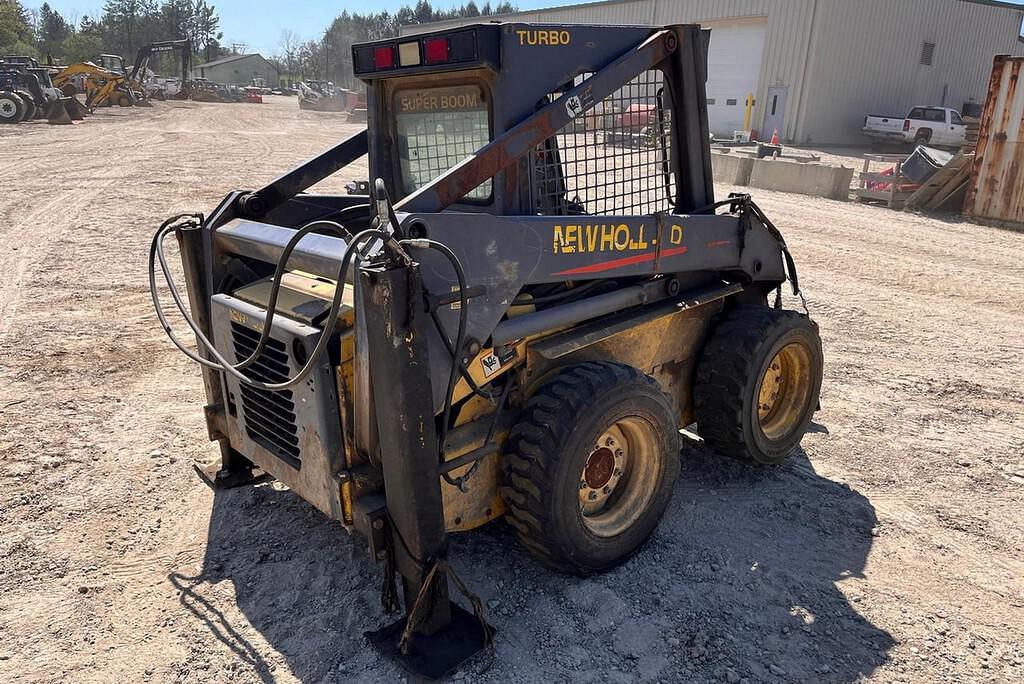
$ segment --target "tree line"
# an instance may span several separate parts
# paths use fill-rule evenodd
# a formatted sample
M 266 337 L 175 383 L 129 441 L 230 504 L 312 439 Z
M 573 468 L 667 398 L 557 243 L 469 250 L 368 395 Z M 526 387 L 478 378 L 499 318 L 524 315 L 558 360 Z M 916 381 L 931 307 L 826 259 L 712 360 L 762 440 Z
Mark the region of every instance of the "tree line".
M 18 0 L 0 0 L 0 54 L 28 55 L 41 59 L 52 57 L 57 63 L 71 63 L 95 59 L 102 53 L 119 54 L 132 61 L 139 47 L 159 40 L 190 39 L 197 57 L 211 59 L 220 56 L 224 51 L 220 44 L 219 17 L 214 6 L 202 0 L 106 0 L 100 16 L 64 16 L 44 2 L 38 10 L 29 10 Z
M 517 11 L 516 7 L 507 1 L 492 6 L 490 1 L 478 6 L 473 0 L 447 10 L 433 8 L 428 0 L 419 0 L 415 5 L 402 7 L 393 13 L 386 11 L 364 14 L 345 10 L 330 23 L 322 36 L 303 40 L 290 30 L 282 31 L 278 53 L 267 58 L 276 66 L 283 79 L 295 81 L 311 78 L 320 78 L 348 88 L 356 88 L 357 84 L 353 75 L 351 48 L 354 43 L 398 36 L 401 26 L 460 18 L 485 17 Z

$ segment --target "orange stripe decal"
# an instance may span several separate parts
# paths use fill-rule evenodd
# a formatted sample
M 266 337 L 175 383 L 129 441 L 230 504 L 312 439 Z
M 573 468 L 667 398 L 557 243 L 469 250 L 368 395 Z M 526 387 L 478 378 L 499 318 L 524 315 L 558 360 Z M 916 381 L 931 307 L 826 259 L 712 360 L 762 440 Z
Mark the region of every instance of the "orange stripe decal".
M 647 253 L 584 266 L 557 272 L 551 275 L 560 276 L 582 275 L 602 272 L 631 265 L 653 261 L 658 256 L 656 251 Z M 675 256 L 684 254 L 688 251 L 688 247 L 682 246 L 661 251 L 661 257 Z

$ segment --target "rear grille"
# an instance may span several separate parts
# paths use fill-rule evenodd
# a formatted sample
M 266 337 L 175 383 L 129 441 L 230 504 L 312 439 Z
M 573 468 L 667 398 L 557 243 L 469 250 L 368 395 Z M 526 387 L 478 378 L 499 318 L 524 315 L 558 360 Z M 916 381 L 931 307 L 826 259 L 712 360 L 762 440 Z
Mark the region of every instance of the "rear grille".
M 240 384 L 240 388 L 246 431 L 250 439 L 298 468 L 300 460 L 295 410 L 292 390 L 267 391 Z M 266 383 L 281 383 L 289 378 L 288 352 L 285 344 L 271 337 L 259 358 L 243 372 L 251 377 Z M 231 325 L 236 359 L 241 361 L 249 357 L 256 348 L 260 334 L 232 321 Z

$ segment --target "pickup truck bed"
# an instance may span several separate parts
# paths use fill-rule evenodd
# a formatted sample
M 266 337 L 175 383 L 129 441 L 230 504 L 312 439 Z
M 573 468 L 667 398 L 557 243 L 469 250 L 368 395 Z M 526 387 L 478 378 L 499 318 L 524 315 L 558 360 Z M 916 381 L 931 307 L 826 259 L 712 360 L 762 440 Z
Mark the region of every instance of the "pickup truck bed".
M 937 107 L 913 107 L 906 117 L 900 117 L 888 115 L 869 115 L 865 117 L 862 132 L 870 137 L 904 143 L 925 144 L 956 147 L 963 143 L 966 133 L 966 129 L 958 112 L 949 108 Z

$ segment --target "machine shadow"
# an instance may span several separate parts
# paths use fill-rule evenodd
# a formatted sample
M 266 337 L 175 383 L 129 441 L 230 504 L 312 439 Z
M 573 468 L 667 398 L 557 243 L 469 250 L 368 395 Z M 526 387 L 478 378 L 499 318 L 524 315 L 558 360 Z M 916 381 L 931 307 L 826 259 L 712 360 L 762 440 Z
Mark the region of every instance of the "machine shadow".
M 471 661 L 465 670 L 469 679 L 526 681 L 604 680 L 609 672 L 618 672 L 614 681 L 691 680 L 852 682 L 866 677 L 884 662 L 895 640 L 860 614 L 836 584 L 861 575 L 871 546 L 876 513 L 866 498 L 847 486 L 818 476 L 802 450 L 778 468 L 758 468 L 721 459 L 693 442 L 683 449 L 683 469 L 672 504 L 657 532 L 638 554 L 613 572 L 588 578 L 568 577 L 545 570 L 522 551 L 508 527 L 500 524 L 451 538 L 454 566 L 465 582 L 486 601 L 488 619 L 498 630 L 494 653 Z M 380 608 L 381 568 L 368 560 L 365 545 L 291 493 L 271 484 L 216 493 L 203 569 L 198 577 L 171 576 L 185 606 L 261 680 L 274 682 L 281 666 L 302 681 L 396 681 L 400 673 L 369 646 L 362 633 L 394 620 Z M 231 581 L 233 593 L 218 584 Z

